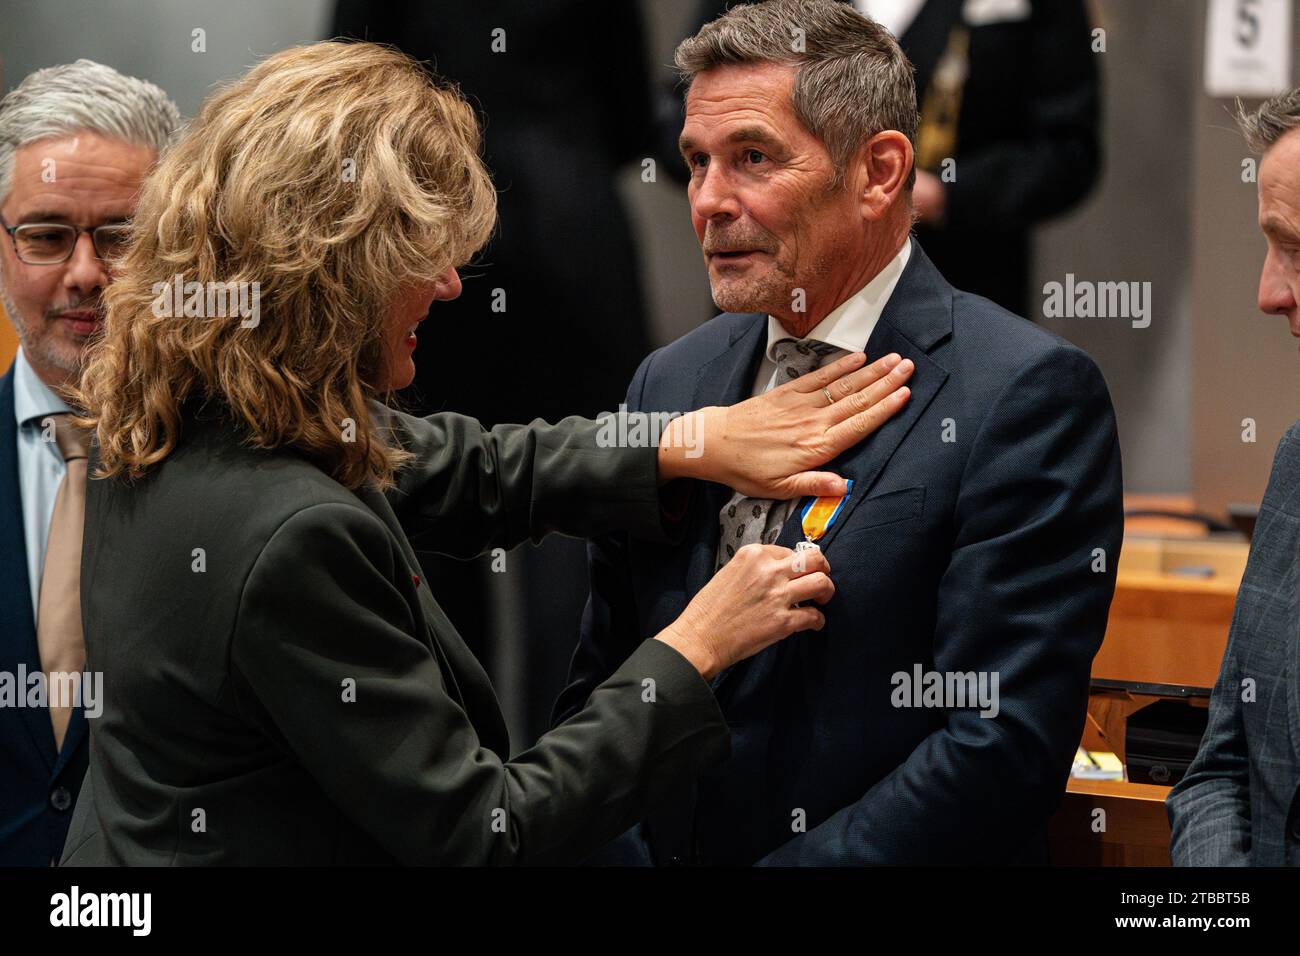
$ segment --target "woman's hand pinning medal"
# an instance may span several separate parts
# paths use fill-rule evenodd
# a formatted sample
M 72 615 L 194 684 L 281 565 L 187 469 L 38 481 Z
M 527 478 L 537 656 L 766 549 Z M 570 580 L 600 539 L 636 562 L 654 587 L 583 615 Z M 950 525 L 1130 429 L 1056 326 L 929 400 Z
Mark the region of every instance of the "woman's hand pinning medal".
M 893 353 L 866 365 L 865 353 L 851 353 L 825 366 L 731 407 L 710 406 L 672 420 L 660 443 L 660 470 L 662 478 L 692 477 L 719 482 L 749 497 L 782 500 L 807 496 L 845 496 L 846 480 L 833 474 L 814 470 L 871 435 L 907 403 L 911 390 L 905 385 L 915 368 L 912 362 Z M 693 457 L 688 457 L 684 435 L 693 435 Z

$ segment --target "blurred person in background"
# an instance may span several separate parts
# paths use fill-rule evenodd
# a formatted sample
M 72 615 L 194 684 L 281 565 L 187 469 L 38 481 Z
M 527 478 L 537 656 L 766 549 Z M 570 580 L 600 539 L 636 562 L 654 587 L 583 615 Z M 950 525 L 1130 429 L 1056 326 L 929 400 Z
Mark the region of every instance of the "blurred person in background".
M 484 159 L 499 189 L 499 227 L 467 274 L 460 299 L 442 306 L 446 317 L 439 335 L 426 340 L 413 387 L 404 400 L 417 411 L 460 411 L 489 425 L 613 411 L 621 401 L 627 381 L 650 344 L 632 231 L 615 183 L 620 169 L 649 155 L 654 131 L 643 28 L 636 0 L 550 0 L 544 3 L 491 0 L 454 4 L 419 0 L 337 0 L 331 34 L 391 44 L 455 80 L 484 116 Z M 459 562 L 424 552 L 420 558 L 471 646 L 488 661 L 490 672 L 513 692 L 508 703 L 513 731 L 529 740 L 544 729 L 554 696 L 563 685 L 566 654 L 527 636 L 577 626 L 585 593 L 582 549 L 572 541 L 554 539 L 504 557 L 505 575 L 491 574 L 491 561 Z M 447 361 L 448 354 L 465 354 L 479 335 L 503 344 L 498 376 L 482 377 L 473 361 Z M 519 644 L 496 646 L 507 630 L 525 639 Z
M 914 66 L 920 117 L 917 134 L 916 235 L 944 277 L 957 288 L 987 297 L 1019 315 L 1031 318 L 1032 228 L 1080 203 L 1098 179 L 1101 161 L 1099 130 L 1099 80 L 1085 0 L 855 0 L 855 5 L 891 30 Z

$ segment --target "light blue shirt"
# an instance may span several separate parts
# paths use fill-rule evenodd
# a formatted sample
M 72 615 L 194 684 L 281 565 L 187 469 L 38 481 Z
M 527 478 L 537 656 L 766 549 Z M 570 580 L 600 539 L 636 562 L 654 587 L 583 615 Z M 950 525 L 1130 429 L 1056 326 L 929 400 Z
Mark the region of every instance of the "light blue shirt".
M 56 495 L 66 470 L 66 465 L 55 441 L 46 439 L 47 430 L 42 427 L 41 420 L 49 415 L 72 410 L 38 377 L 19 348 L 14 364 L 15 416 L 17 424 L 17 463 L 27 562 L 34 621 L 39 607 L 39 592 L 51 518 Z

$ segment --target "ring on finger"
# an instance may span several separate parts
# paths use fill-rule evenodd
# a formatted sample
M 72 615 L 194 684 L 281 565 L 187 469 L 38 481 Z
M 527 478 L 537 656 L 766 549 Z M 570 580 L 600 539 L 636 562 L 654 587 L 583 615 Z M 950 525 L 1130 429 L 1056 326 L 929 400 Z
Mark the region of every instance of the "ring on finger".
M 827 400 L 828 406 L 832 405 L 834 404 L 834 400 L 830 392 L 828 387 L 823 387 L 822 391 Z

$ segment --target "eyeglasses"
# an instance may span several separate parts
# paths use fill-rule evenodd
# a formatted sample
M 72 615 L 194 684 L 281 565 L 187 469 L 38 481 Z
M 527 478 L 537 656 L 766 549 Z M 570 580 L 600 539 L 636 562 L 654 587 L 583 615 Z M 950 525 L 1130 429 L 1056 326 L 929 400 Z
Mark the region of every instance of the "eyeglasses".
M 129 225 L 121 222 L 105 224 L 89 229 L 61 223 L 29 223 L 11 227 L 0 216 L 0 225 L 11 237 L 19 260 L 27 264 L 38 265 L 60 264 L 70 259 L 82 233 L 89 233 L 97 256 L 102 260 L 114 259 L 125 249 L 130 233 Z

